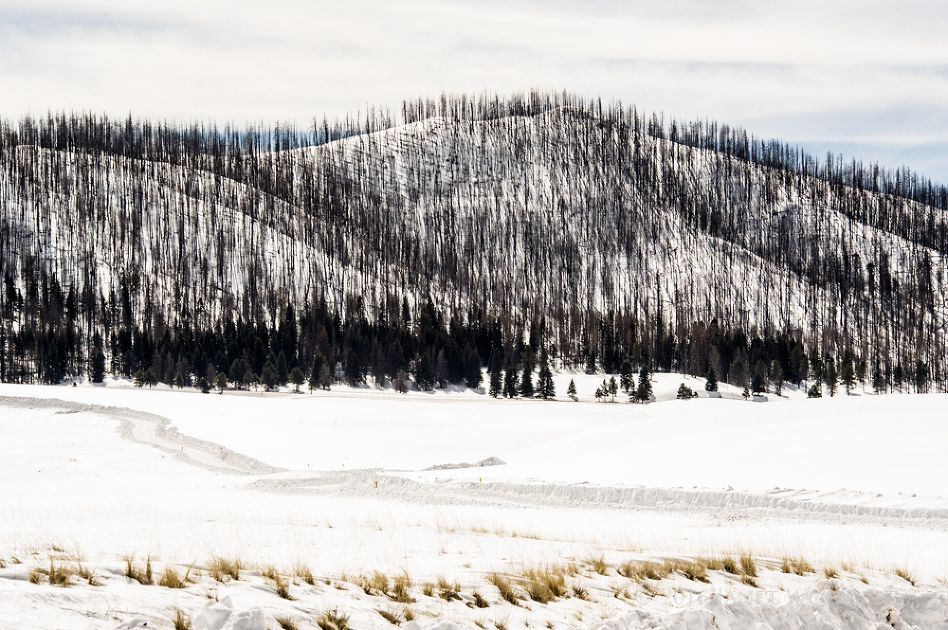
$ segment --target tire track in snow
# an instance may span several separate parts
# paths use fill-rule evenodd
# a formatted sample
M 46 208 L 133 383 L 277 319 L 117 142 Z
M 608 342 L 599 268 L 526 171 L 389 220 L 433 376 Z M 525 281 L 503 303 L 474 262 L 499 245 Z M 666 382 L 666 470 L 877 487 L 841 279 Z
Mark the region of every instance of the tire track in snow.
M 269 474 L 284 471 L 258 460 L 230 450 L 212 442 L 181 434 L 171 426 L 171 420 L 163 416 L 129 408 L 82 403 L 53 398 L 44 398 L 0 396 L 0 406 L 23 409 L 52 409 L 60 413 L 90 413 L 105 417 L 119 422 L 118 432 L 124 438 L 134 442 L 152 446 L 186 463 L 217 472 L 252 475 Z
M 487 505 L 513 507 L 550 507 L 639 510 L 653 512 L 708 512 L 723 523 L 741 520 L 769 520 L 812 521 L 839 524 L 874 524 L 948 531 L 948 509 L 939 508 L 870 506 L 814 501 L 784 496 L 782 491 L 764 494 L 737 491 L 666 488 L 601 486 L 583 483 L 577 484 L 460 481 L 454 480 L 427 482 L 400 477 L 393 471 L 369 470 L 339 471 L 296 477 L 262 478 L 250 484 L 246 488 L 281 493 L 374 497 L 424 504 Z

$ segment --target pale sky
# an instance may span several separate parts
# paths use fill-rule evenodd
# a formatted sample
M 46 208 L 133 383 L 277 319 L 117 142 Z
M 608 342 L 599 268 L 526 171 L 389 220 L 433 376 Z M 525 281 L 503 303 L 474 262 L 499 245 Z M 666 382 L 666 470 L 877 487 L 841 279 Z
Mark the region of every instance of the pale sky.
M 237 123 L 292 121 L 307 127 L 315 117 L 335 118 L 373 105 L 398 110 L 403 98 L 436 97 L 442 92 L 495 92 L 504 95 L 533 88 L 564 90 L 663 112 L 667 118 L 708 118 L 800 145 L 821 156 L 828 150 L 890 166 L 908 165 L 934 180 L 948 184 L 948 3 L 943 0 L 836 1 L 704 0 L 621 1 L 613 0 L 466 0 L 224 1 L 0 0 L 0 115 L 10 118 L 64 109 L 188 122 L 198 120 Z

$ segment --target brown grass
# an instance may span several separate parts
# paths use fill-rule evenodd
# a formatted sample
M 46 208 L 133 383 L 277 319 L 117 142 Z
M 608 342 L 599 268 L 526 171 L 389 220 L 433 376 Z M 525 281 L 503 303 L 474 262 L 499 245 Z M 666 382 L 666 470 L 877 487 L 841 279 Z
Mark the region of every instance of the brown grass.
M 317 623 L 322 630 L 349 630 L 349 616 L 342 614 L 335 608 L 323 612 L 325 613 L 318 619 Z
M 212 558 L 210 566 L 210 576 L 219 582 L 223 582 L 226 576 L 235 581 L 240 580 L 240 572 L 242 568 L 241 564 L 239 560 L 230 560 L 219 557 Z
M 522 585 L 529 597 L 533 600 L 544 604 L 561 597 L 568 597 L 565 579 L 565 569 L 557 566 L 548 566 L 541 568 L 531 568 L 524 571 L 524 578 Z
M 143 585 L 151 585 L 155 582 L 153 580 L 152 567 L 150 557 L 146 558 L 146 566 L 142 569 L 134 564 L 134 556 L 127 556 L 124 558 L 126 565 L 125 576 L 130 579 L 134 579 Z
M 750 577 L 758 577 L 756 562 L 752 556 L 746 554 L 741 556 L 740 561 L 741 569 L 743 574 Z
M 734 575 L 740 575 L 741 571 L 740 566 L 732 557 L 729 556 L 722 559 L 721 564 L 723 570 L 728 573 Z
M 294 570 L 295 575 L 304 582 L 309 585 L 314 586 L 315 584 L 315 580 L 309 568 L 302 564 L 298 564 Z
M 295 601 L 296 598 L 291 595 L 289 591 L 289 585 L 287 581 L 283 579 L 278 576 L 275 583 L 276 594 L 283 599 L 290 601 Z
M 459 594 L 460 590 L 458 582 L 452 583 L 443 577 L 439 576 L 438 579 L 438 587 L 440 591 L 438 596 L 446 601 L 459 600 L 461 599 Z
M 390 598 L 396 602 L 404 604 L 414 603 L 415 599 L 410 594 L 409 590 L 412 586 L 411 580 L 407 573 L 394 577 Z
M 916 577 L 914 573 L 910 571 L 900 567 L 893 569 L 894 574 L 899 577 L 909 582 L 912 586 L 916 586 Z
M 598 574 L 602 575 L 606 575 L 608 570 L 608 566 L 604 559 L 604 555 L 601 555 L 598 557 L 591 556 L 589 559 L 589 563 L 592 569 Z
M 501 598 L 511 604 L 515 605 L 519 605 L 519 599 L 513 589 L 509 580 L 504 576 L 498 573 L 493 573 L 489 575 L 488 580 L 499 590 Z
M 474 590 L 472 594 L 474 601 L 475 606 L 478 608 L 485 608 L 489 607 L 489 603 L 480 595 L 478 591 Z
M 401 617 L 400 613 L 396 610 L 391 610 L 377 609 L 376 612 L 390 623 L 397 626 L 401 624 Z
M 813 573 L 815 572 L 813 568 L 806 560 L 800 559 L 793 559 L 785 557 L 782 561 L 781 568 L 781 572 L 789 574 L 794 574 L 799 576 L 803 576 L 808 573 Z
M 746 585 L 751 586 L 756 588 L 758 585 L 755 578 L 752 576 L 746 574 L 741 577 L 741 582 Z
M 173 626 L 174 630 L 192 630 L 192 622 L 191 618 L 186 616 L 182 610 L 175 608 L 175 616 L 173 622 Z
M 161 586 L 174 589 L 182 589 L 186 587 L 186 584 L 179 574 L 173 567 L 167 566 L 157 582 Z

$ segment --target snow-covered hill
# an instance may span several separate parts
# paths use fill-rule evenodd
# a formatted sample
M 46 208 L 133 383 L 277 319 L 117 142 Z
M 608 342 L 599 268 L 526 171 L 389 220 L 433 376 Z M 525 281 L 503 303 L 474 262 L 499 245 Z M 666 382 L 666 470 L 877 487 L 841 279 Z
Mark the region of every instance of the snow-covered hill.
M 322 299 L 348 317 L 358 296 L 371 320 L 401 305 L 403 297 L 415 306 L 431 298 L 447 319 L 475 308 L 524 322 L 546 315 L 553 342 L 565 351 L 578 348 L 591 315 L 623 314 L 637 319 L 646 338 L 659 323 L 673 334 L 698 322 L 800 335 L 829 355 L 851 353 L 871 362 L 924 362 L 943 380 L 948 222 L 939 190 L 909 173 L 881 174 L 868 165 L 825 163 L 717 126 L 671 129 L 630 109 L 558 105 L 556 98 L 534 113 L 488 116 L 496 107 L 479 103 L 486 117 L 474 115 L 474 101 L 444 102 L 425 117 L 397 126 L 371 119 L 322 138 L 346 136 L 318 146 L 299 147 L 299 136 L 238 134 L 64 118 L 38 122 L 5 136 L 0 184 L 2 270 L 23 294 L 42 270 L 76 293 L 91 336 L 104 315 L 89 312 L 88 304 L 114 304 L 126 288 L 134 321 L 146 328 L 156 319 L 208 329 L 239 314 L 245 321 L 275 323 L 288 303 L 299 310 Z

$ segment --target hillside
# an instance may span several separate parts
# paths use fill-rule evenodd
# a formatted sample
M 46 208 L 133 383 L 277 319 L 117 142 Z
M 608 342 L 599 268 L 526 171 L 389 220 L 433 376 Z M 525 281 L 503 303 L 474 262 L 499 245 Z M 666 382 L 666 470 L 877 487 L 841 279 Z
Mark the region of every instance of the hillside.
M 530 349 L 546 348 L 560 364 L 615 372 L 624 359 L 656 369 L 725 375 L 738 357 L 750 372 L 762 361 L 772 382 L 774 361 L 788 380 L 806 379 L 791 351 L 799 345 L 819 381 L 826 363 L 852 363 L 865 383 L 877 372 L 884 388 L 945 389 L 946 270 L 948 193 L 913 173 L 812 158 L 779 143 L 763 142 L 718 124 L 668 124 L 628 108 L 537 94 L 505 100 L 455 98 L 404 104 L 401 121 L 376 113 L 332 127 L 324 123 L 305 133 L 289 128 L 243 132 L 62 116 L 4 125 L 0 150 L 0 270 L 4 277 L 5 381 L 53 380 L 87 371 L 98 349 L 109 359 L 108 369 L 124 375 L 151 368 L 161 380 L 169 362 L 190 381 L 205 376 L 204 358 L 180 357 L 180 346 L 202 340 L 208 362 L 234 379 L 231 367 L 239 358 L 259 377 L 265 362 L 251 356 L 258 338 L 269 352 L 308 373 L 320 353 L 333 379 L 353 354 L 356 373 L 394 380 L 399 369 L 414 377 L 423 355 L 452 354 L 445 342 L 400 338 L 401 354 L 373 372 L 373 343 L 387 356 L 386 325 L 406 334 L 427 311 L 448 334 L 460 326 L 476 330 L 457 340 L 457 353 L 476 352 L 478 366 L 487 366 L 496 348 L 504 365 L 521 365 L 520 346 L 531 333 Z M 294 338 L 273 344 L 277 329 L 291 318 Z M 465 359 L 448 366 L 454 381 L 476 361 Z M 363 343 L 353 343 L 347 325 L 380 326 L 360 331 Z M 329 341 L 317 348 L 321 326 Z M 50 338 L 58 345 L 52 366 Z M 167 330 L 172 338 L 156 352 Z

